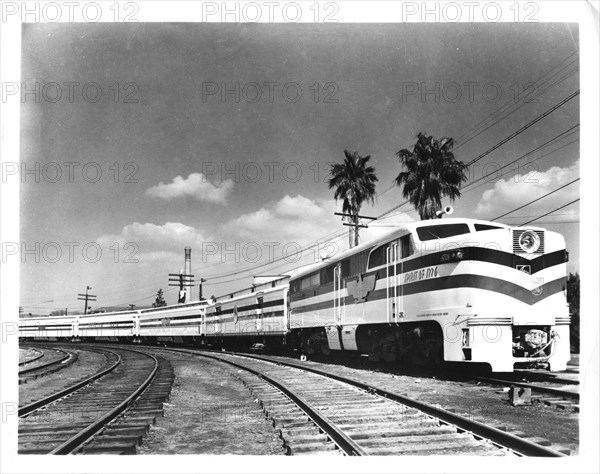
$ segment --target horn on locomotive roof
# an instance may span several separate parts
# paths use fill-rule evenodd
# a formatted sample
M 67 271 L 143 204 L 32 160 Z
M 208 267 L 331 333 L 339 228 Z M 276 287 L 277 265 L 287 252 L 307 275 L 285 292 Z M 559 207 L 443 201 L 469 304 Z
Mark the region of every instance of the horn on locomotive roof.
M 436 217 L 441 219 L 444 214 L 451 215 L 454 211 L 453 207 L 451 206 L 446 206 L 444 209 L 436 212 Z

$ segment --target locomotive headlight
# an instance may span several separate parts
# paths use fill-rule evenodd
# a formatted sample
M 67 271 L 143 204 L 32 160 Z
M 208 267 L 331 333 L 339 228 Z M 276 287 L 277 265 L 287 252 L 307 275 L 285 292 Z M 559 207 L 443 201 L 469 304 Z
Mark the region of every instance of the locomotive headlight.
M 441 257 L 441 262 L 443 263 L 454 262 L 462 260 L 464 256 L 464 252 L 460 250 L 456 251 L 454 251 L 442 254 Z
M 539 249 L 541 241 L 539 235 L 532 230 L 528 230 L 523 232 L 519 238 L 519 245 L 524 252 L 529 253 L 533 253 Z

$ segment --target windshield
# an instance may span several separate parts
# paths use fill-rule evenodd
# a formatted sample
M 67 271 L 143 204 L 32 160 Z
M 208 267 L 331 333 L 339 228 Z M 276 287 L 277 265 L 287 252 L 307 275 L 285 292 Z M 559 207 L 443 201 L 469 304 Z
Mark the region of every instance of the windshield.
M 427 241 L 437 239 L 441 239 L 468 233 L 471 231 L 466 223 L 460 223 L 458 224 L 445 224 L 421 227 L 416 229 L 419 239 L 422 241 Z

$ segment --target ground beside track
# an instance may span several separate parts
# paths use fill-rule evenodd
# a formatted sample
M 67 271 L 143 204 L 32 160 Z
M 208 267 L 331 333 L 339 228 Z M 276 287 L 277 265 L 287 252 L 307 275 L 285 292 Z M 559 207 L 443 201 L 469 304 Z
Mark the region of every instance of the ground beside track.
M 169 360 L 173 366 L 175 378 L 170 398 L 164 406 L 164 417 L 159 417 L 142 444 L 138 450 L 138 454 L 228 454 L 251 455 L 283 455 L 284 451 L 281 440 L 271 424 L 266 419 L 261 409 L 250 396 L 248 391 L 235 376 L 237 370 L 225 364 L 185 354 L 162 352 L 156 352 Z

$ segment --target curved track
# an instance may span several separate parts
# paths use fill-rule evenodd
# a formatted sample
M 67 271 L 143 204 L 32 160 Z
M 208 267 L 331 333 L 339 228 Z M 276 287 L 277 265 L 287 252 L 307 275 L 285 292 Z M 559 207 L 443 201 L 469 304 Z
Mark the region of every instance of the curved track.
M 559 457 L 564 454 L 537 443 L 535 439 L 523 438 L 370 384 L 292 362 L 284 362 L 264 356 L 179 349 L 164 349 L 193 354 L 222 361 L 245 370 L 238 375 L 261 404 L 266 414 L 280 430 L 289 454 L 324 453 L 355 455 L 440 455 L 457 454 L 542 456 Z
M 36 355 L 25 359 L 25 360 L 19 362 L 19 366 L 23 366 L 31 363 L 38 360 L 44 356 L 44 352 L 41 350 L 36 348 L 32 348 L 26 347 L 25 350 L 29 350 L 35 353 Z
M 48 375 L 69 366 L 75 362 L 78 357 L 76 353 L 60 349 L 43 347 L 41 348 L 36 347 L 35 349 L 42 352 L 41 356 L 29 362 L 26 368 L 19 369 L 19 384 L 25 383 L 29 380 Z
M 20 410 L 19 431 L 19 454 L 121 453 L 130 454 L 135 452 L 135 446 L 140 443 L 148 428 L 162 412 L 162 402 L 169 396 L 172 382 L 172 371 L 167 361 L 137 350 L 112 347 L 111 351 L 119 360 L 108 369 L 76 385 Z

